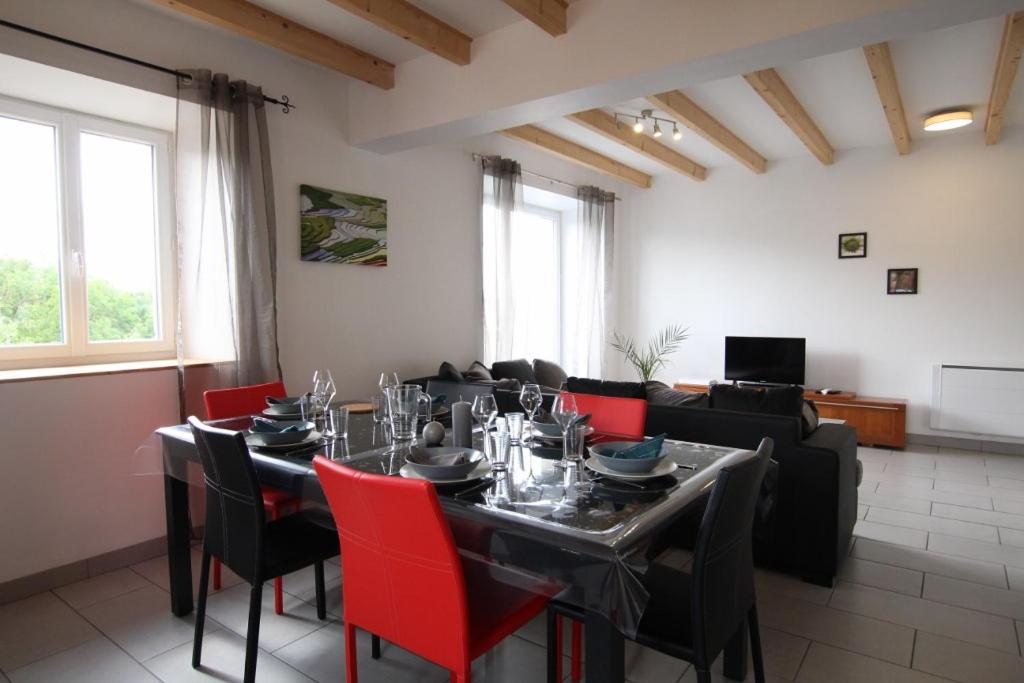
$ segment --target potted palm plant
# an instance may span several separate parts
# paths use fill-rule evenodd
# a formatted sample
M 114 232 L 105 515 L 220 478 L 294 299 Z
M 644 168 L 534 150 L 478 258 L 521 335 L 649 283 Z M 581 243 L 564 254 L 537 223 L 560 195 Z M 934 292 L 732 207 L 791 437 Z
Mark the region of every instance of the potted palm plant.
M 668 358 L 679 349 L 683 341 L 689 337 L 688 328 L 675 324 L 666 327 L 648 340 L 646 346 L 640 347 L 634 338 L 614 331 L 610 345 L 616 350 L 623 354 L 625 358 L 634 368 L 638 374 L 642 383 L 652 380 L 656 372 L 665 366 Z

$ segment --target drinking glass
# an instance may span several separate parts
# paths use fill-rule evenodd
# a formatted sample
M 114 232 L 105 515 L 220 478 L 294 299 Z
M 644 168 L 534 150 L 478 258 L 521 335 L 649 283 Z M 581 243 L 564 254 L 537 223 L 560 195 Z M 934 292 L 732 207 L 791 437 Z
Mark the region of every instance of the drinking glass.
M 314 423 L 315 429 L 322 433 L 325 427 L 319 399 L 315 394 L 308 393 L 301 397 L 299 403 L 301 420 Z
M 418 402 L 421 390 L 418 385 L 410 384 L 405 384 L 387 388 L 385 395 L 388 399 L 389 415 L 392 423 L 393 437 L 396 442 L 411 442 L 415 440 L 416 434 Z
M 561 393 L 556 397 L 552 407 L 551 416 L 560 427 L 562 431 L 564 455 L 563 464 L 571 458 L 568 457 L 569 451 L 569 432 L 575 421 L 578 416 L 578 410 L 574 395 L 567 393 Z
M 495 427 L 498 432 L 508 433 L 508 426 L 506 417 L 500 416 L 495 418 Z
M 400 384 L 397 373 L 391 372 L 392 373 L 382 372 L 379 377 L 378 386 L 382 393 L 389 387 L 397 386 Z
M 384 423 L 387 416 L 387 402 L 382 392 L 382 394 L 371 396 L 371 403 L 373 411 L 373 419 L 375 423 Z
M 573 424 L 566 433 L 563 450 L 564 459 L 578 462 L 582 462 L 585 446 L 585 439 L 587 431 L 587 425 Z
M 499 472 L 507 471 L 508 469 L 510 451 L 509 436 L 507 432 L 500 431 L 496 431 L 485 436 L 490 441 L 491 461 L 492 470 Z
M 315 370 L 313 377 L 313 393 L 317 396 L 320 401 L 320 405 L 326 410 L 336 395 L 336 386 L 331 373 L 329 370 Z
M 485 439 L 489 429 L 497 414 L 497 407 L 495 397 L 490 394 L 483 394 L 475 397 L 471 411 L 473 416 L 480 425 L 484 433 Z
M 521 444 L 523 432 L 524 414 L 517 412 L 507 413 L 505 417 L 507 422 L 510 441 L 513 445 Z
M 425 392 L 421 392 L 418 399 L 418 408 L 419 418 L 421 425 L 425 425 L 432 420 L 432 401 L 430 396 Z
M 520 395 L 520 403 L 528 416 L 531 438 L 533 433 L 533 423 L 534 417 L 541 405 L 543 398 L 539 385 L 535 384 L 525 384 L 522 389 Z
M 348 434 L 349 410 L 346 405 L 327 409 L 327 430 L 325 434 L 336 439 L 346 438 Z

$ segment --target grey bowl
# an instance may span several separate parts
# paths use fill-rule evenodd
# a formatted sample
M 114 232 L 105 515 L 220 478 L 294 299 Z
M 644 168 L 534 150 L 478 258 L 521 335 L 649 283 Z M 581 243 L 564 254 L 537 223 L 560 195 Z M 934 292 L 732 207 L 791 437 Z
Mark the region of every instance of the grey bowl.
M 472 448 L 450 447 L 413 447 L 406 457 L 406 462 L 412 469 L 423 477 L 430 480 L 453 480 L 466 478 L 485 458 L 483 453 Z M 462 464 L 450 465 L 435 464 L 431 462 L 443 456 L 449 456 L 461 454 L 466 456 L 467 461 Z
M 269 446 L 287 445 L 301 442 L 307 438 L 312 432 L 315 427 L 314 423 L 310 422 L 296 421 L 276 421 L 284 428 L 292 426 L 300 426 L 300 429 L 293 431 L 276 433 L 270 432 L 249 431 L 253 438 Z
M 290 404 L 282 404 L 268 405 L 264 411 L 264 415 L 270 415 L 279 416 L 284 418 L 301 416 L 301 408 L 298 403 Z
M 591 446 L 589 450 L 591 455 L 597 458 L 599 462 L 611 470 L 629 474 L 643 474 L 651 471 L 656 467 L 667 457 L 668 453 L 664 452 L 658 456 L 640 459 L 625 459 L 612 457 L 612 453 L 637 445 L 637 442 L 607 442 Z
M 534 421 L 533 426 L 539 433 L 545 436 L 556 437 L 560 437 L 564 434 L 562 428 L 559 424 L 551 422 L 546 422 Z

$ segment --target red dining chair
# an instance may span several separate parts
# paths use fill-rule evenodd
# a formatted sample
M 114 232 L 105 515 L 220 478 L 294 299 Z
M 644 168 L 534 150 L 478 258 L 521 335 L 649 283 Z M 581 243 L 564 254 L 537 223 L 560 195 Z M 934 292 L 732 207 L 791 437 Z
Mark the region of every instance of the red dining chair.
M 591 414 L 589 425 L 594 428 L 595 433 L 591 441 L 643 441 L 644 435 L 648 401 L 641 399 L 599 396 L 590 394 L 574 393 L 579 415 Z
M 208 420 L 215 420 L 248 415 L 259 414 L 266 406 L 266 396 L 281 398 L 287 396 L 284 384 L 280 381 L 269 383 L 206 391 L 203 396 Z M 261 487 L 263 505 L 272 521 L 281 517 L 283 512 L 296 512 L 301 507 L 301 498 L 282 490 L 266 486 Z M 275 614 L 283 614 L 283 579 L 279 577 L 274 579 L 274 604 Z M 221 561 L 213 558 L 213 590 L 219 590 L 221 586 Z
M 452 683 L 471 683 L 471 662 L 545 610 L 549 597 L 558 591 L 556 586 L 538 582 L 527 590 L 500 582 L 493 577 L 501 568 L 460 556 L 433 485 L 426 481 L 383 476 L 357 471 L 318 455 L 313 463 L 338 527 L 343 571 L 343 612 L 347 683 L 357 683 L 356 627 L 391 642 L 449 670 Z

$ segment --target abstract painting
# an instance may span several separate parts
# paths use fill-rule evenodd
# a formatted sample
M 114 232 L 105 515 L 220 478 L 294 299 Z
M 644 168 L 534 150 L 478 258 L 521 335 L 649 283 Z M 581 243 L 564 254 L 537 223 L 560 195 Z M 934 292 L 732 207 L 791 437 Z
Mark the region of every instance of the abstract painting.
M 380 266 L 387 266 L 387 200 L 304 185 L 300 185 L 301 255 L 302 260 Z

